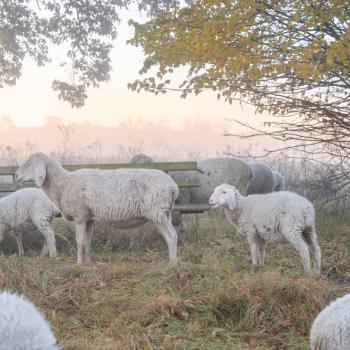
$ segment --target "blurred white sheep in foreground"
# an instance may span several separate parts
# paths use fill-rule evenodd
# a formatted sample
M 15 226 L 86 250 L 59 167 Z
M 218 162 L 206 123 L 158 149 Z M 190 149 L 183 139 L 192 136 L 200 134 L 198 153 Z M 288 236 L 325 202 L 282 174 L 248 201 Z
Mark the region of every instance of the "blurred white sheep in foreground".
M 310 340 L 311 350 L 346 350 L 350 349 L 350 294 L 348 294 L 334 301 L 319 313 L 313 323 L 310 334 Z
M 0 294 L 0 350 L 59 350 L 60 348 L 51 329 L 49 324 L 35 306 L 21 296 L 3 291 Z

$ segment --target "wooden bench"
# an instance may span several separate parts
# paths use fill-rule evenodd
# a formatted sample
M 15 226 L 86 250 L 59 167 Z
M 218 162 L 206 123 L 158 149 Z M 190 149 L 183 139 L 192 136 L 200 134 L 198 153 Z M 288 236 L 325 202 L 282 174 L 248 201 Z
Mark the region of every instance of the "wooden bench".
M 144 163 L 125 163 L 103 164 L 72 164 L 62 166 L 69 171 L 73 171 L 85 168 L 107 170 L 111 170 L 123 168 L 138 168 L 157 169 L 165 172 L 184 171 L 200 171 L 197 167 L 197 162 L 191 161 L 185 162 L 166 162 Z M 19 166 L 4 166 L 0 168 L 0 179 L 6 176 L 11 177 L 11 182 L 7 183 L 0 183 L 0 197 L 2 197 L 21 188 L 36 187 L 35 182 L 27 182 L 22 184 L 14 182 L 14 175 L 18 167 Z M 201 213 L 209 209 L 209 206 L 205 204 L 176 204 L 173 210 L 182 213 L 180 214 Z M 192 187 L 199 187 L 198 181 L 191 179 L 184 179 L 186 180 L 176 181 L 181 191 L 181 188 Z

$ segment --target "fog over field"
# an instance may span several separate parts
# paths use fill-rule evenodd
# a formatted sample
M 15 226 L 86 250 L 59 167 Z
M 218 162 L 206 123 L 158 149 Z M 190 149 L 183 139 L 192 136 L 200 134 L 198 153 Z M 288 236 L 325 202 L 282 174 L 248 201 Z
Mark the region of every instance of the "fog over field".
M 257 151 L 267 147 L 272 147 L 271 140 L 267 138 L 253 139 L 241 139 L 234 137 L 223 136 L 226 131 L 242 132 L 243 128 L 237 128 L 233 122 L 218 119 L 216 123 L 198 118 L 189 119 L 177 127 L 168 125 L 164 119 L 156 122 L 145 122 L 140 118 L 125 120 L 115 127 L 109 127 L 92 123 L 72 124 L 63 123 L 63 119 L 59 117 L 47 117 L 42 126 L 16 126 L 10 117 L 1 117 L 0 122 L 0 132 L 1 140 L 0 145 L 5 153 L 12 153 L 12 159 L 15 163 L 26 157 L 32 152 L 41 150 L 48 153 L 61 152 L 65 141 L 72 161 L 77 161 L 81 159 L 92 162 L 105 161 L 128 161 L 133 154 L 141 152 L 149 154 L 159 160 L 174 160 L 199 159 L 238 151 L 250 147 Z M 69 136 L 61 129 L 64 125 Z

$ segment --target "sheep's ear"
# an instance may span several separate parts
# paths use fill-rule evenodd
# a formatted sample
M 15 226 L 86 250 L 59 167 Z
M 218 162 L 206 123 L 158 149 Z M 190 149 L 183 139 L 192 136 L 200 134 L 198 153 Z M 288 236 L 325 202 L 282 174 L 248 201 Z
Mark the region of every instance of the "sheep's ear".
M 37 187 L 41 187 L 43 184 L 46 178 L 46 169 L 44 165 L 45 164 L 38 164 L 35 169 L 35 183 Z
M 236 206 L 236 204 L 235 193 L 233 192 L 231 193 L 230 194 L 228 198 L 228 206 L 230 210 L 234 210 Z

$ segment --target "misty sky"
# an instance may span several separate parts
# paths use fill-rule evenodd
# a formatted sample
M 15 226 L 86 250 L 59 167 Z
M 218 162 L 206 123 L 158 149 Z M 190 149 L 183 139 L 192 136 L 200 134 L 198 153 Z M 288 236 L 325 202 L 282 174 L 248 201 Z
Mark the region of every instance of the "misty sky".
M 123 11 L 122 16 L 122 22 L 119 28 L 119 35 L 112 54 L 112 58 L 114 71 L 108 84 L 103 84 L 100 89 L 89 89 L 89 96 L 85 106 L 80 109 L 72 109 L 68 103 L 59 101 L 55 94 L 51 89 L 51 83 L 56 78 L 62 77 L 56 65 L 63 60 L 62 50 L 56 49 L 52 51 L 54 63 L 44 68 L 38 68 L 33 62 L 27 61 L 23 68 L 23 75 L 16 86 L 0 89 L 0 116 L 10 116 L 16 125 L 23 126 L 37 126 L 42 124 L 46 116 L 61 116 L 66 123 L 78 123 L 89 122 L 109 126 L 117 126 L 122 122 L 128 120 L 159 123 L 165 123 L 172 127 L 181 128 L 185 126 L 189 120 L 203 121 L 212 123 L 217 126 L 221 125 L 223 118 L 234 117 L 243 120 L 262 120 L 253 111 L 252 107 L 241 107 L 238 103 L 232 106 L 222 101 L 217 101 L 215 94 L 210 92 L 181 99 L 178 93 L 173 92 L 165 95 L 155 96 L 149 93 L 142 93 L 138 94 L 127 89 L 127 83 L 136 80 L 143 58 L 142 51 L 125 43 L 132 34 L 132 30 L 127 23 L 129 18 L 139 18 L 139 11 Z M 183 72 L 179 71 L 177 78 L 181 78 Z

